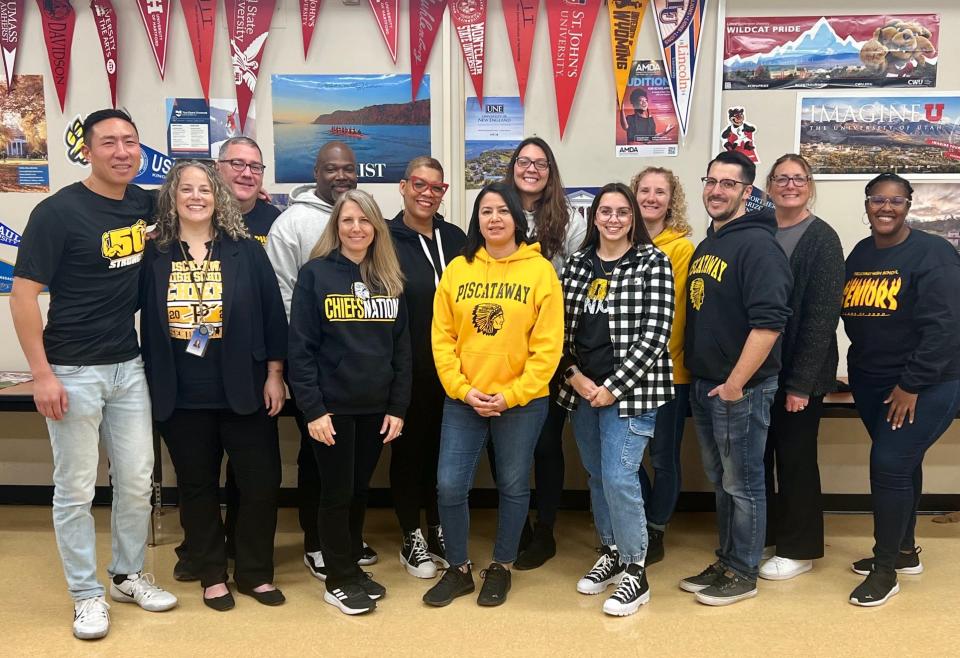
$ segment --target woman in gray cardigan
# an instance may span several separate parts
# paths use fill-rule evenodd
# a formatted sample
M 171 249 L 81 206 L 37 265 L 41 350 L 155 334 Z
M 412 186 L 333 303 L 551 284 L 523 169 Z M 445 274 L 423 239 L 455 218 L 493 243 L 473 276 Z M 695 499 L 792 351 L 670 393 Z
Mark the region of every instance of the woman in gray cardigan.
M 836 335 L 844 281 L 844 259 L 838 234 L 809 210 L 816 191 L 810 166 L 802 156 L 787 153 L 776 161 L 767 177 L 766 193 L 775 206 L 778 225 L 777 239 L 788 257 L 794 280 L 794 286 L 789 302 L 792 312 L 782 339 L 782 367 L 777 394 L 773 403 L 765 457 L 767 504 L 766 560 L 761 563 L 759 576 L 769 580 L 785 580 L 811 570 L 813 560 L 823 556 L 824 536 L 820 481 L 817 459 L 817 438 L 824 394 L 835 391 L 838 352 Z M 776 472 L 776 492 L 774 486 L 774 468 Z

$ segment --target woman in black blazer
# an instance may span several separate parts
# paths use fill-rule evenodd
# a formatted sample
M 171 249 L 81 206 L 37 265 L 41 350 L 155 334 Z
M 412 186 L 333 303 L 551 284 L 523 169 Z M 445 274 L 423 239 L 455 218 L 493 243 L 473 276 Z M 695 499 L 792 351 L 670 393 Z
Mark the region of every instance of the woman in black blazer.
M 141 328 L 143 351 L 154 416 L 166 442 L 177 474 L 181 513 L 191 563 L 200 577 L 205 605 L 218 610 L 229 610 L 235 603 L 226 583 L 227 559 L 218 496 L 222 456 L 226 451 L 234 468 L 240 496 L 236 536 L 236 565 L 234 577 L 238 590 L 269 606 L 284 603 L 283 594 L 273 586 L 273 547 L 281 473 L 276 424 L 269 418 L 280 412 L 286 397 L 282 374 L 287 345 L 287 323 L 277 281 L 263 248 L 248 234 L 237 205 L 215 168 L 202 161 L 180 161 L 172 167 L 158 197 L 155 237 L 148 245 L 143 266 Z

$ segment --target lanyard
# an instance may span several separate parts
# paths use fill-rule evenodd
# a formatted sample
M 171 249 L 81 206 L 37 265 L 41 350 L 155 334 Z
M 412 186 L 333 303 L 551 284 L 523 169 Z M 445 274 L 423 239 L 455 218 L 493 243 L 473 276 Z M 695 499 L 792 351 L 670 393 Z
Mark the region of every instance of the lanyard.
M 418 233 L 421 245 L 425 255 L 430 263 L 434 274 L 435 287 L 439 287 L 439 278 L 436 265 L 432 259 L 428 245 L 423 235 Z M 441 274 L 445 271 L 446 267 L 443 250 L 441 234 L 440 229 L 435 229 L 434 233 L 440 261 L 440 270 Z
M 201 272 L 201 281 L 199 287 L 194 276 L 195 271 L 193 267 L 193 259 L 189 258 L 182 241 L 178 239 L 178 241 L 184 261 L 187 265 L 189 270 L 191 283 L 197 296 L 198 302 L 198 314 L 194 314 L 195 326 L 199 327 L 203 324 L 203 320 L 207 310 L 203 302 L 203 287 L 206 282 L 206 277 L 208 266 L 212 258 L 213 247 L 212 243 L 208 248 L 208 252 L 203 264 Z

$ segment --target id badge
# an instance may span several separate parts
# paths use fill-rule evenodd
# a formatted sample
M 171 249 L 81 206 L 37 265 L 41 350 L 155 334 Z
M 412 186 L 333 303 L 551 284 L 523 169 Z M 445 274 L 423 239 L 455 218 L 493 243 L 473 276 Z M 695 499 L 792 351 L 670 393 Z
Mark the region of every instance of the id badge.
M 210 335 L 209 329 L 206 325 L 202 324 L 194 328 L 185 351 L 188 353 L 202 358 L 204 356 L 208 346 Z

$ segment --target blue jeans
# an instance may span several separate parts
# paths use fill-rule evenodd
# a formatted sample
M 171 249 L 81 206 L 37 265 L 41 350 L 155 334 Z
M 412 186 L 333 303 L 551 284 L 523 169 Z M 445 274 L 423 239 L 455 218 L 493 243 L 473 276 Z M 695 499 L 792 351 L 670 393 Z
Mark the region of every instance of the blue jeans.
M 664 530 L 675 509 L 681 488 L 681 471 L 680 450 L 689 404 L 690 384 L 674 384 L 675 398 L 658 408 L 654 433 L 649 445 L 650 462 L 652 467 L 654 478 L 652 485 L 645 468 L 641 468 L 639 472 L 648 525 L 659 530 Z
M 108 457 L 113 493 L 111 521 L 112 539 L 112 559 L 108 568 L 109 575 L 138 573 L 143 567 L 151 510 L 152 471 L 154 462 L 150 401 L 142 360 L 138 357 L 127 362 L 92 366 L 50 366 L 64 387 L 68 398 L 68 411 L 60 421 L 46 419 L 52 448 L 54 469 L 53 524 L 69 591 L 74 600 L 104 595 L 104 588 L 97 578 L 94 519 L 91 512 L 99 460 L 99 444 L 102 439 Z
M 770 422 L 770 407 L 778 385 L 775 375 L 745 390 L 741 400 L 727 402 L 707 394 L 721 382 L 694 379 L 691 401 L 705 472 L 715 489 L 717 523 L 719 532 L 718 558 L 726 567 L 748 580 L 756 580 L 765 540 L 766 512 L 764 457 L 767 433 Z
M 488 437 L 495 445 L 496 481 L 499 494 L 498 523 L 492 560 L 502 563 L 512 563 L 516 558 L 521 532 L 527 516 L 530 494 L 529 480 L 534 451 L 547 411 L 548 397 L 537 398 L 526 405 L 509 408 L 498 417 L 486 418 L 479 416 L 468 404 L 447 397 L 444 402 L 437 481 L 439 514 L 444 533 L 446 556 L 451 566 L 460 566 L 468 561 L 469 508 L 468 497 L 479 461 Z
M 619 418 L 617 404 L 595 408 L 581 397 L 572 416 L 572 425 L 582 461 L 588 473 L 593 515 L 601 542 L 606 546 L 616 545 L 620 553 L 621 563 L 644 563 L 648 542 L 645 513 L 639 474 L 646 445 L 653 435 L 658 411 L 654 410 L 637 417 Z

